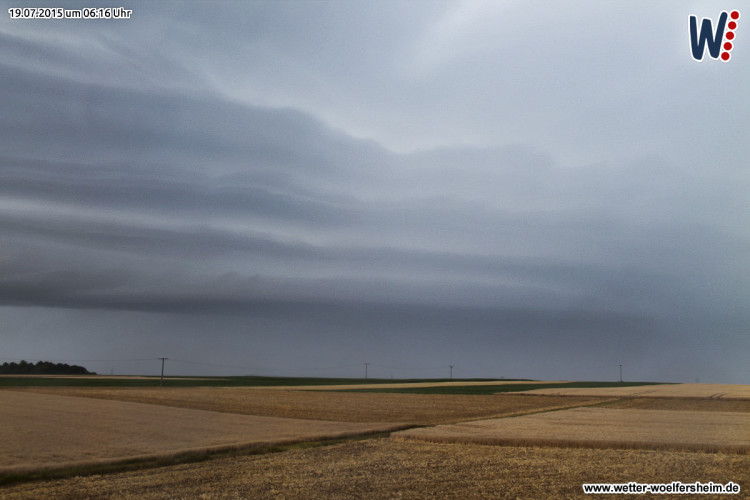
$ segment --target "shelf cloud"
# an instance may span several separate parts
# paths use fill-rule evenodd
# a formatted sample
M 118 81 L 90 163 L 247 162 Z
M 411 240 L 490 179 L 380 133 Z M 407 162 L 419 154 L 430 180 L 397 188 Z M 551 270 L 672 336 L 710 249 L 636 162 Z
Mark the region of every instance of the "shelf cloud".
M 164 355 L 197 362 L 174 369 L 188 373 L 357 376 L 364 361 L 375 377 L 444 377 L 451 363 L 457 376 L 614 380 L 620 363 L 631 380 L 747 382 L 750 227 L 746 89 L 748 65 L 739 35 L 730 63 L 696 62 L 690 58 L 686 20 L 691 13 L 711 17 L 720 11 L 690 12 L 688 6 L 658 5 L 647 19 L 633 6 L 589 2 L 541 7 L 520 2 L 269 3 L 131 2 L 132 19 L 114 21 L 0 21 L 0 318 L 0 350 L 11 359 L 89 360 L 91 370 L 139 373 L 158 369 L 129 361 Z M 591 22 L 618 17 L 617 26 Z

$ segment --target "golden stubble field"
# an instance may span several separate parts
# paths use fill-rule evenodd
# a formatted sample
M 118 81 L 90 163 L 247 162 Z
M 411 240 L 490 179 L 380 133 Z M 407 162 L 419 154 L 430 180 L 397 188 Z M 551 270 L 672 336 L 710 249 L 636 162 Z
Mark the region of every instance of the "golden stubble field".
M 315 391 L 286 388 L 280 389 L 246 387 L 220 388 L 201 387 L 193 388 L 144 388 L 40 387 L 16 389 L 31 393 L 60 395 L 151 404 L 238 414 L 350 422 L 398 422 L 420 425 L 425 425 L 496 416 L 504 416 L 546 409 L 571 407 L 601 400 L 601 398 L 556 396 L 548 397 L 532 397 L 510 394 L 499 396 L 412 394 L 337 392 L 326 390 Z
M 401 429 L 407 426 L 459 421 L 490 416 L 506 416 L 575 406 L 598 400 L 588 398 L 508 396 L 502 397 L 381 394 L 240 388 L 181 388 L 113 389 L 49 387 L 0 391 L 0 477 L 5 474 L 173 457 L 192 452 L 205 453 L 238 449 L 266 448 L 296 442 L 333 439 Z
M 219 456 L 206 461 L 116 473 L 32 482 L 0 487 L 0 498 L 16 499 L 49 498 L 55 499 L 116 498 L 132 499 L 197 498 L 211 499 L 250 498 L 588 498 L 581 491 L 582 482 L 736 482 L 742 487 L 741 499 L 750 489 L 750 454 L 725 445 L 747 435 L 746 418 L 750 413 L 750 400 L 713 398 L 606 397 L 497 395 L 475 396 L 316 392 L 281 389 L 230 388 L 157 389 L 45 388 L 21 391 L 28 397 L 43 397 L 46 393 L 80 402 L 135 404 L 155 409 L 211 411 L 221 415 L 245 418 L 253 414 L 269 417 L 308 416 L 310 424 L 341 422 L 360 424 L 396 422 L 425 425 L 473 426 L 491 434 L 497 446 L 467 442 L 433 443 L 399 437 L 368 438 L 313 448 L 293 448 L 261 455 Z M 531 425 L 532 441 L 503 440 L 501 433 Z M 615 439 L 624 428 L 644 436 L 637 449 Z M 722 428 L 721 447 L 696 447 L 689 444 L 703 443 L 717 425 Z M 543 436 L 532 428 L 544 419 L 552 434 Z M 567 428 L 577 428 L 578 434 L 553 442 Z M 588 449 L 592 435 L 607 438 Z M 676 443 L 688 449 L 667 449 L 664 441 Z M 445 428 L 440 426 L 407 431 L 435 432 Z M 629 413 L 629 425 L 621 425 Z
M 34 470 L 109 463 L 148 458 L 167 457 L 179 453 L 202 452 L 278 445 L 291 442 L 337 438 L 399 428 L 399 424 L 385 423 L 358 423 L 296 419 L 215 412 L 136 403 L 0 390 L 0 475 Z
M 514 418 L 481 420 L 400 431 L 391 435 L 397 439 L 405 439 L 440 442 L 518 445 L 543 445 L 569 447 L 614 448 L 679 449 L 699 451 L 721 451 L 747 454 L 750 450 L 750 413 L 736 412 L 667 411 L 659 410 L 598 408 L 582 407 L 572 409 L 521 416 Z
M 743 486 L 742 495 L 723 498 L 747 498 L 745 493 L 750 485 L 750 458 L 746 455 L 678 452 L 669 451 L 487 446 L 479 445 L 406 442 L 383 438 L 255 456 L 226 457 L 199 463 L 178 465 L 155 469 L 23 484 L 0 489 L 3 500 L 61 499 L 72 500 L 97 499 L 147 500 L 290 499 L 498 499 L 568 499 L 572 498 L 623 499 L 623 495 L 599 495 L 594 497 L 583 495 L 581 485 L 587 482 L 646 482 L 695 481 L 734 482 Z M 697 497 L 684 495 L 677 498 L 712 498 L 708 495 Z
M 595 388 L 573 388 L 567 387 L 538 389 L 524 392 L 523 394 L 548 395 L 589 396 L 604 397 L 644 397 L 667 398 L 691 398 L 714 399 L 750 399 L 750 385 L 724 384 L 688 384 L 671 384 L 640 386 Z

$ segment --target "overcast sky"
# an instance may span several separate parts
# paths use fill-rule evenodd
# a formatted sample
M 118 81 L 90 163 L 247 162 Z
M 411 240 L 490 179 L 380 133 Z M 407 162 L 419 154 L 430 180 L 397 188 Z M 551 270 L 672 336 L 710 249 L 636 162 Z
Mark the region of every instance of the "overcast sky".
M 714 1 L 267 1 L 251 2 L 119 2 L 133 12 L 130 20 L 11 20 L 7 9 L 23 3 L 3 1 L 0 16 L 0 362 L 23 359 L 71 362 L 101 373 L 159 373 L 159 356 L 169 357 L 166 373 L 341 376 L 370 377 L 448 377 L 489 377 L 617 381 L 621 363 L 625 380 L 750 383 L 750 99 L 750 32 L 741 17 L 730 62 L 691 58 L 687 17 L 712 18 L 738 5 Z M 71 9 L 93 5 L 71 1 L 59 5 Z

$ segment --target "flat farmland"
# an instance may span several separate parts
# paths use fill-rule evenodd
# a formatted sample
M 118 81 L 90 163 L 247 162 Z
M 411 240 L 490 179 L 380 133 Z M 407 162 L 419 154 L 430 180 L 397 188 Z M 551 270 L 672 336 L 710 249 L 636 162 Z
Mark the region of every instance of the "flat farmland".
M 394 438 L 441 442 L 519 445 L 545 445 L 571 447 L 681 449 L 734 452 L 746 454 L 750 451 L 750 413 L 734 412 L 669 411 L 634 409 L 590 408 L 577 408 L 560 411 L 548 412 L 511 418 L 481 420 L 400 431 L 393 434 Z
M 726 399 L 704 398 L 681 398 L 633 397 L 623 398 L 607 404 L 607 408 L 662 410 L 669 411 L 679 410 L 686 411 L 708 411 L 731 412 L 750 412 L 750 399 Z
M 60 395 L 151 404 L 182 408 L 197 409 L 236 414 L 350 422 L 396 422 L 425 425 L 496 416 L 505 416 L 558 408 L 565 408 L 601 401 L 601 398 L 581 397 L 534 397 L 510 394 L 484 396 L 337 392 L 243 387 L 219 388 L 204 387 L 192 388 L 119 388 L 73 387 L 35 387 L 23 388 L 23 392 Z
M 46 469 L 100 464 L 173 455 L 179 453 L 270 446 L 299 441 L 337 438 L 397 428 L 398 424 L 319 421 L 243 415 L 125 402 L 8 391 L 0 391 L 0 475 Z
M 467 395 L 314 391 L 277 387 L 8 387 L 0 391 L 0 469 L 33 470 L 73 462 L 92 466 L 88 471 L 0 486 L 1 499 L 84 499 L 93 498 L 154 499 L 305 498 L 586 498 L 580 486 L 587 482 L 736 482 L 745 494 L 750 487 L 750 399 L 715 397 L 637 397 L 499 394 Z M 195 450 L 200 461 L 188 463 L 181 459 L 156 465 L 147 458 L 178 455 L 185 450 Z M 134 456 L 144 460 L 140 470 L 117 469 L 120 459 Z M 116 462 L 111 472 L 102 473 L 101 463 Z M 357 436 L 355 440 L 332 441 L 341 436 Z M 273 453 L 266 446 L 284 444 Z M 613 389 L 644 390 L 658 386 Z M 212 453 L 231 449 L 230 454 Z
M 443 444 L 398 441 L 386 438 L 344 443 L 319 448 L 297 449 L 265 455 L 225 457 L 204 462 L 122 473 L 37 482 L 6 487 L 0 491 L 3 500 L 60 499 L 73 500 L 96 499 L 150 500 L 237 499 L 301 499 L 312 500 L 336 498 L 403 499 L 502 499 L 593 498 L 582 494 L 581 484 L 588 482 L 629 482 L 711 481 L 725 483 L 732 481 L 742 486 L 741 495 L 729 495 L 725 498 L 745 498 L 750 484 L 750 456 L 669 451 L 486 446 L 470 444 Z M 597 499 L 622 500 L 623 495 L 596 495 Z M 683 495 L 678 498 L 717 498 L 706 495 L 698 497 Z
M 708 384 L 665 384 L 661 385 L 588 388 L 573 387 L 547 388 L 524 391 L 523 394 L 550 395 L 590 396 L 607 397 L 642 397 L 675 398 L 732 399 L 750 399 L 750 385 L 722 384 Z
M 355 384 L 331 385 L 297 386 L 289 387 L 289 389 L 302 390 L 327 390 L 331 391 L 352 390 L 375 389 L 406 389 L 421 388 L 444 387 L 471 387 L 494 386 L 504 386 L 521 384 L 530 385 L 564 384 L 566 381 L 538 381 L 526 380 L 522 381 L 514 380 L 490 380 L 488 381 L 471 381 L 427 382 L 374 383 L 370 384 Z

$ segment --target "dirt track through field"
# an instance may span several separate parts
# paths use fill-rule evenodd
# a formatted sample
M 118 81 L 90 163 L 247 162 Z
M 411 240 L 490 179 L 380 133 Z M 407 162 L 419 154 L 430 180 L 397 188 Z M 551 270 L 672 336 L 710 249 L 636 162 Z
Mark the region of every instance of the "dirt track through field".
M 553 446 L 606 448 L 610 447 L 720 451 L 750 453 L 750 414 L 735 412 L 706 412 L 595 408 L 586 407 L 524 416 L 513 418 L 491 419 L 400 431 L 391 435 L 396 439 L 409 439 L 433 442 L 523 445 L 549 445 Z
M 351 423 L 230 414 L 209 411 L 178 408 L 146 404 L 0 390 L 0 474 L 76 465 L 98 464 L 122 461 L 126 459 L 173 455 L 180 452 L 228 449 L 239 447 L 267 446 L 298 441 L 334 438 L 396 428 L 396 424 Z

